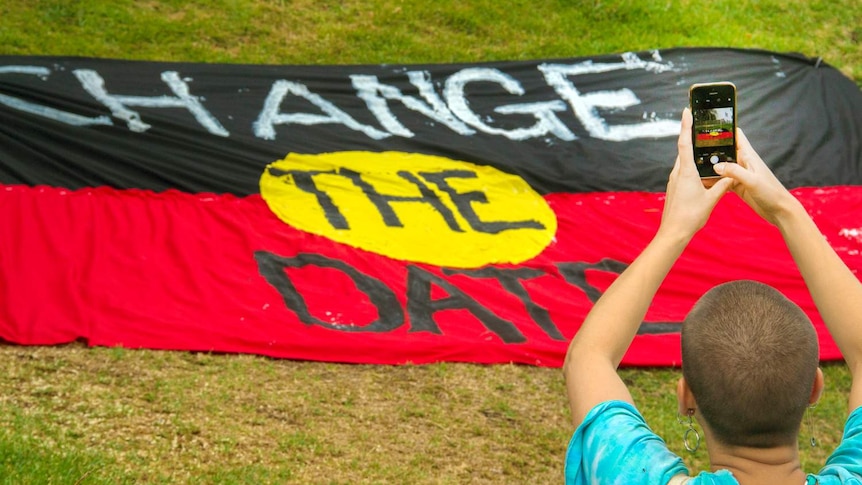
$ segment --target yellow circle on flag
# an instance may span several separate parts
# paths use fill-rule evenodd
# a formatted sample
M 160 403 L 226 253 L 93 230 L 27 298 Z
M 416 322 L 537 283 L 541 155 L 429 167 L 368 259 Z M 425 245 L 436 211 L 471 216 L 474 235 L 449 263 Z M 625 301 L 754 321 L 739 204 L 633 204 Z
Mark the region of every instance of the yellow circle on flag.
M 349 151 L 320 154 L 292 154 L 267 166 L 260 180 L 261 194 L 271 210 L 284 222 L 295 228 L 362 249 L 397 259 L 449 267 L 472 268 L 495 263 L 519 263 L 537 255 L 553 240 L 557 225 L 556 216 L 544 199 L 521 178 L 490 167 L 441 157 L 414 153 Z

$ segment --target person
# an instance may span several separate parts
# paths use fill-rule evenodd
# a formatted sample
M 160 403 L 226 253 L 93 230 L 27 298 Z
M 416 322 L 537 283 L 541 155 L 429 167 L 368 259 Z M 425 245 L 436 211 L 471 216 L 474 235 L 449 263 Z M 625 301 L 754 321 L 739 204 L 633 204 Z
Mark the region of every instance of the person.
M 642 484 L 657 485 L 862 484 L 862 286 L 825 240 L 799 201 L 784 188 L 750 144 L 742 130 L 737 130 L 738 163 L 720 163 L 714 168 L 722 177 L 708 189 L 699 178 L 692 155 L 691 113 L 687 108 L 683 113 L 676 160 L 668 181 L 666 198 L 658 230 L 645 249 L 596 302 L 569 346 L 564 366 L 567 393 L 575 431 L 566 454 L 565 475 L 567 484 Z M 681 458 L 669 451 L 664 441 L 650 430 L 616 371 L 662 281 L 696 232 L 702 228 L 719 199 L 732 190 L 759 215 L 778 228 L 831 335 L 841 350 L 852 377 L 848 416 L 842 441 L 818 474 L 807 474 L 801 469 L 797 441 L 806 408 L 817 402 L 824 386 L 814 328 L 801 309 L 773 288 L 753 281 L 733 281 L 713 288 L 698 301 L 682 323 L 682 375 L 677 386 L 678 413 L 683 425 L 696 420 L 703 430 L 711 469 L 691 477 Z M 701 439 L 693 433 L 685 434 L 685 445 L 695 447 Z M 717 255 L 718 259 L 734 257 L 731 251 Z

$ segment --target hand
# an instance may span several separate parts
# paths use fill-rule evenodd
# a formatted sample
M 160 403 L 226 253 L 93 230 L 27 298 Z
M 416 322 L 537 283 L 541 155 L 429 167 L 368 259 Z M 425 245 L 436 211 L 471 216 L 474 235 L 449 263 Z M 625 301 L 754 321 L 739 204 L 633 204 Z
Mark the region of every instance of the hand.
M 683 237 L 689 239 L 705 225 L 712 210 L 719 200 L 734 183 L 734 179 L 722 178 L 709 188 L 705 188 L 698 173 L 694 160 L 691 133 L 692 118 L 690 110 L 686 108 L 683 113 L 680 134 L 678 140 L 678 155 L 669 178 L 665 203 L 659 232 Z
M 756 152 L 741 129 L 737 128 L 737 152 L 739 163 L 720 163 L 715 166 L 715 172 L 734 181 L 733 190 L 738 195 L 759 215 L 770 223 L 777 225 L 780 216 L 798 203 L 797 199 L 790 194 Z

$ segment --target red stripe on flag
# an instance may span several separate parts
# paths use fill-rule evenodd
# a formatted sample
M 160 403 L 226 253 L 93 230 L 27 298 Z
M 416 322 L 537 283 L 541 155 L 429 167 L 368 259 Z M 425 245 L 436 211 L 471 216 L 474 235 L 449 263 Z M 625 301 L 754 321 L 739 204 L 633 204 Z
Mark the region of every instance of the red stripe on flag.
M 719 139 L 728 139 L 732 137 L 732 133 L 729 131 L 720 131 L 722 132 L 699 133 L 695 136 L 698 141 L 705 141 Z
M 553 194 L 545 197 L 560 221 L 555 242 L 536 258 L 521 264 L 495 267 L 496 273 L 450 270 L 389 259 L 293 229 L 277 219 L 259 196 L 244 197 L 100 188 L 74 191 L 42 187 L 0 186 L 0 214 L 7 227 L 0 235 L 0 339 L 27 345 L 66 343 L 82 337 L 92 345 L 251 353 L 295 359 L 394 364 L 441 361 L 516 362 L 546 366 L 560 366 L 570 339 L 593 304 L 589 295 L 602 292 L 616 276 L 615 266 L 601 266 L 603 260 L 629 264 L 650 240 L 660 220 L 663 195 L 652 193 Z M 715 284 L 734 279 L 755 279 L 775 286 L 801 306 L 812 319 L 821 340 L 821 357 L 826 361 L 840 358 L 777 231 L 759 218 L 733 194 L 721 200 L 706 228 L 699 232 L 663 284 L 646 319 L 659 333 L 638 336 L 623 363 L 627 365 L 679 365 L 678 324 L 699 296 Z M 833 187 L 795 190 L 837 252 L 856 273 L 862 265 L 862 187 Z

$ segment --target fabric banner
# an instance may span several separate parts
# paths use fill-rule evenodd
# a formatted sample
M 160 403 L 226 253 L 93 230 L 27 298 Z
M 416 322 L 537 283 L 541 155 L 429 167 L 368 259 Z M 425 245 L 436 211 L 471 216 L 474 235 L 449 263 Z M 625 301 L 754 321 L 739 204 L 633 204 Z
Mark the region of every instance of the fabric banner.
M 145 62 L 80 58 L 0 56 L 0 322 L 0 338 L 20 345 L 50 345 L 82 340 L 92 345 L 259 354 L 282 358 L 388 364 L 460 361 L 561 366 L 568 343 L 594 302 L 653 236 L 660 220 L 664 187 L 675 156 L 680 114 L 691 83 L 726 80 L 738 85 L 739 124 L 777 175 L 803 203 L 831 244 L 855 273 L 862 265 L 862 94 L 857 86 L 821 60 L 762 51 L 723 49 L 676 49 L 583 58 L 468 64 L 337 66 L 275 66 Z M 623 364 L 648 366 L 679 365 L 679 323 L 699 296 L 716 283 L 747 277 L 771 284 L 802 306 L 820 334 L 822 360 L 840 358 L 778 233 L 733 195 L 725 197 L 663 284 Z

